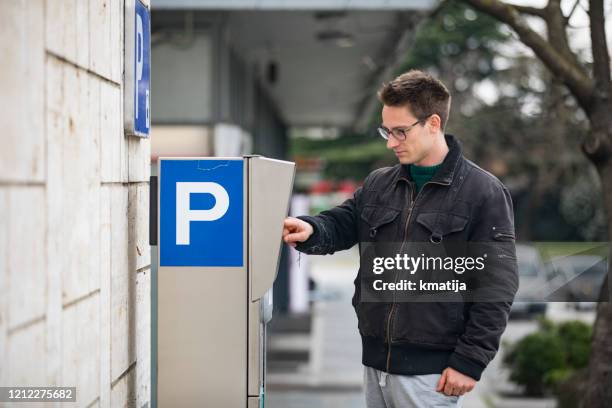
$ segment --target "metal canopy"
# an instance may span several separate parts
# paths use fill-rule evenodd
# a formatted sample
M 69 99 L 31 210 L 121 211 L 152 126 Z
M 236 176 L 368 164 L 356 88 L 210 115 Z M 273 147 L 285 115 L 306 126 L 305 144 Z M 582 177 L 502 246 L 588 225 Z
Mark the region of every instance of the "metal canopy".
M 151 6 L 155 9 L 228 10 L 232 9 L 245 10 L 251 9 L 268 10 L 379 10 L 426 10 L 431 8 L 434 1 L 428 0 L 151 0 Z
M 200 10 L 222 8 L 215 3 L 223 3 L 226 37 L 241 58 L 258 67 L 264 88 L 271 97 L 284 121 L 290 126 L 306 127 L 315 126 L 364 129 L 372 114 L 379 106 L 375 97 L 376 91 L 383 81 L 389 80 L 404 56 L 417 25 L 437 2 L 424 0 L 414 1 L 228 1 L 219 2 L 188 0 L 173 1 L 165 0 L 152 0 L 152 8 L 190 8 Z

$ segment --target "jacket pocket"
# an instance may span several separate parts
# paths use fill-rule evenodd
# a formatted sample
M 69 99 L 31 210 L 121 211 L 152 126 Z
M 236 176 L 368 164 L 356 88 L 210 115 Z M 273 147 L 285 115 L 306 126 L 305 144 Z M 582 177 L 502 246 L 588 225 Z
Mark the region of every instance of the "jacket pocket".
M 365 226 L 367 229 L 367 236 L 372 240 L 378 240 L 381 232 L 388 232 L 391 234 L 385 234 L 385 238 L 390 241 L 394 239 L 396 235 L 392 233 L 397 230 L 397 224 L 394 223 L 401 211 L 397 209 L 390 207 L 371 205 L 365 205 L 361 213 L 361 219 L 365 222 Z
M 417 223 L 424 227 L 429 233 L 429 241 L 436 244 L 442 242 L 446 236 L 465 230 L 467 224 L 470 219 L 466 216 L 450 213 L 420 213 L 416 219 Z
M 506 241 L 510 242 L 515 241 L 515 234 L 513 229 L 509 228 L 501 228 L 493 227 L 493 239 L 497 241 Z

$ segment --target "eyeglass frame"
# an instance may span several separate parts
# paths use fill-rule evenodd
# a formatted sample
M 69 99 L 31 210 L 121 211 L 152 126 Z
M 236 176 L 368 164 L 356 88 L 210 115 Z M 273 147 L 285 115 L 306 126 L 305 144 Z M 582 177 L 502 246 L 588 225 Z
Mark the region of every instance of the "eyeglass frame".
M 380 125 L 377 129 L 378 132 L 381 137 L 386 140 L 389 140 L 389 137 L 392 137 L 401 142 L 405 141 L 407 137 L 407 133 L 418 124 L 426 120 L 434 114 L 430 114 L 425 117 L 418 120 L 412 124 L 406 127 L 397 127 L 390 129 Z M 401 132 L 402 137 L 401 138 L 396 135 L 395 132 Z

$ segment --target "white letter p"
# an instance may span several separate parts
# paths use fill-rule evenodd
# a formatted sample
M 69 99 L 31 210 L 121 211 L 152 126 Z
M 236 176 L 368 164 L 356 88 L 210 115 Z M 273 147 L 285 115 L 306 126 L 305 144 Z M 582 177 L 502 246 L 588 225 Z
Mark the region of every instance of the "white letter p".
M 223 217 L 229 207 L 229 196 L 226 190 L 220 184 L 212 182 L 176 182 L 176 245 L 190 245 L 190 221 L 213 221 Z M 215 199 L 215 204 L 211 209 L 205 210 L 190 210 L 190 193 L 207 193 L 212 195 Z
M 139 115 L 139 83 L 142 79 L 143 74 L 144 52 L 144 38 L 143 23 L 141 15 L 136 15 L 136 38 L 135 45 L 136 67 L 136 77 L 134 81 L 135 94 L 136 98 L 135 114 L 135 118 L 138 119 Z

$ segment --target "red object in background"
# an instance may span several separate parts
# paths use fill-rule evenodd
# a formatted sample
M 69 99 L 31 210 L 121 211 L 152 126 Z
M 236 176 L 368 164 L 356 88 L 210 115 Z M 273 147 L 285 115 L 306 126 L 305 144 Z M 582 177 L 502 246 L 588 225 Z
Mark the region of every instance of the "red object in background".
M 347 180 L 340 182 L 336 185 L 333 181 L 327 180 L 322 180 L 313 184 L 310 188 L 309 192 L 312 194 L 326 194 L 330 193 L 335 192 L 341 193 L 349 195 L 353 194 L 359 185 L 351 180 Z
M 295 156 L 293 159 L 296 164 L 296 171 L 321 171 L 324 165 L 324 161 L 322 159 L 313 157 L 305 157 Z
M 332 182 L 327 180 L 321 180 L 312 185 L 310 189 L 310 193 L 313 194 L 324 194 L 329 193 L 333 191 L 334 186 Z
M 346 180 L 338 184 L 337 191 L 342 193 L 353 194 L 357 188 L 359 186 L 354 181 L 350 180 Z

